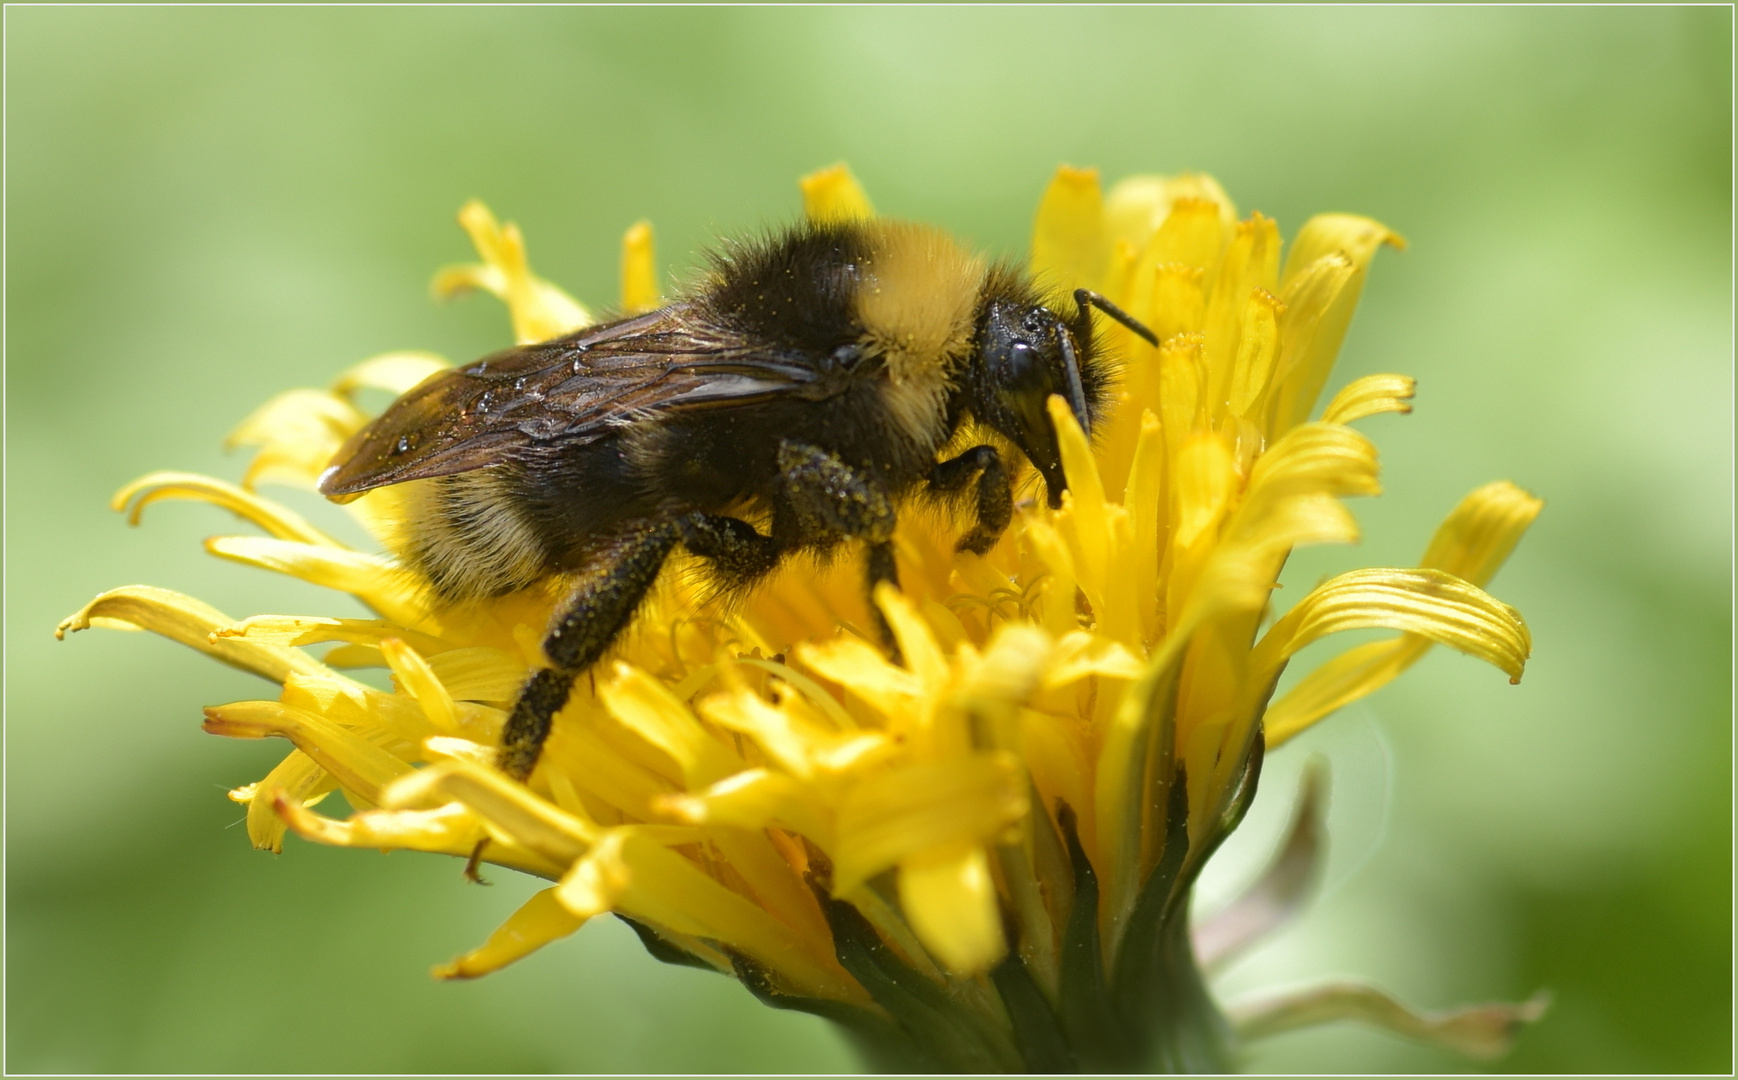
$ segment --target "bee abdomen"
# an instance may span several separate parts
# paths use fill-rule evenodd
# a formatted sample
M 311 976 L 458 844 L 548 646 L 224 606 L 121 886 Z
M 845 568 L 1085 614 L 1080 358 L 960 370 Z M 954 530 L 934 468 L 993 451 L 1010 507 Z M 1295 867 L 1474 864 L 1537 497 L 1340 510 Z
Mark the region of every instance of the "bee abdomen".
M 483 469 L 437 478 L 421 484 L 410 508 L 400 556 L 425 578 L 443 600 L 455 602 L 505 594 L 530 585 L 549 573 L 549 554 L 537 528 L 525 512 L 510 475 L 499 469 Z

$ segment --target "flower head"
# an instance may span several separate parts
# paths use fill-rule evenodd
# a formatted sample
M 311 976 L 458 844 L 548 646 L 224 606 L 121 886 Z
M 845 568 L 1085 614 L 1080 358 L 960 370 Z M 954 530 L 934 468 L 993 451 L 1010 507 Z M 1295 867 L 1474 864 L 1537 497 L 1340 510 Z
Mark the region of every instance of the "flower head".
M 955 554 L 955 524 L 940 514 L 904 513 L 895 539 L 901 586 L 873 596 L 899 647 L 897 663 L 874 643 L 874 619 L 854 571 L 799 558 L 733 606 L 712 598 L 680 559 L 664 575 L 630 630 L 559 714 L 536 771 L 521 785 L 493 767 L 505 710 L 533 667 L 562 582 L 449 609 L 389 556 L 353 550 L 253 489 L 264 480 L 311 489 L 334 452 L 365 423 L 358 390 L 406 391 L 445 363 L 409 352 L 370 359 L 323 391 L 294 390 L 267 403 L 230 437 L 257 450 L 241 486 L 191 474 L 151 473 L 116 496 L 133 517 L 159 498 L 198 498 L 229 509 L 266 533 L 209 540 L 211 553 L 351 593 L 377 617 L 227 616 L 181 594 L 134 586 L 98 596 L 61 629 L 111 622 L 151 629 L 282 685 L 277 697 L 207 708 L 205 730 L 237 738 L 286 737 L 296 748 L 262 780 L 237 791 L 254 845 L 278 851 L 287 829 L 321 843 L 481 857 L 551 881 L 478 949 L 435 970 L 442 978 L 484 975 L 608 912 L 629 920 L 656 957 L 731 973 L 768 1003 L 827 1014 L 897 1065 L 970 1071 L 1214 1067 L 1226 1034 L 1198 973 L 1186 925 L 1189 886 L 1253 798 L 1264 752 L 1394 677 L 1434 644 L 1449 644 L 1519 680 L 1531 643 L 1520 615 L 1482 590 L 1540 507 L 1508 483 L 1481 488 L 1452 512 L 1416 568 L 1356 570 L 1323 583 L 1270 623 L 1270 594 L 1293 547 L 1358 539 L 1345 498 L 1378 493 L 1376 449 L 1352 422 L 1410 408 L 1412 380 L 1385 374 L 1351 382 L 1311 421 L 1374 254 L 1400 238 L 1369 218 L 1325 214 L 1303 225 L 1282 265 L 1278 225 L 1257 213 L 1243 219 L 1209 177 L 1135 177 L 1102 194 L 1095 172 L 1062 168 L 1042 198 L 1031 268 L 1051 288 L 1095 288 L 1157 333 L 1156 348 L 1118 324 L 1100 326 L 1122 367 L 1114 408 L 1090 439 L 1060 398 L 1050 402 L 1068 488 L 1058 509 L 1023 501 L 1014 525 L 986 555 Z M 585 308 L 530 272 L 521 235 L 474 202 L 459 215 L 484 261 L 441 272 L 437 292 L 483 289 L 506 301 L 518 342 L 541 340 L 589 323 Z M 1399 634 L 1345 651 L 1270 700 L 1297 650 L 1338 631 L 1374 627 Z M 852 178 L 839 167 L 804 179 L 804 203 L 814 219 L 872 213 Z M 657 306 L 650 227 L 640 223 L 624 239 L 622 308 Z M 347 506 L 390 549 L 400 493 L 387 486 Z M 366 666 L 391 670 L 390 693 L 344 674 Z M 341 819 L 315 809 L 335 789 L 354 811 Z

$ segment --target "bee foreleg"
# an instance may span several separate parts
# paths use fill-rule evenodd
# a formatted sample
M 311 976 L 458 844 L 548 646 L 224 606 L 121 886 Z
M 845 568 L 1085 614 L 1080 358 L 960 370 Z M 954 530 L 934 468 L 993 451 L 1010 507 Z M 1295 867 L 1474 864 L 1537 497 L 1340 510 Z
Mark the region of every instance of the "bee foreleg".
M 1012 497 L 1009 475 L 998 451 L 990 445 L 980 445 L 965 451 L 955 458 L 937 464 L 930 473 L 929 484 L 932 491 L 948 495 L 963 491 L 976 474 L 976 525 L 956 543 L 956 551 L 985 554 L 992 548 L 1010 523 L 1012 515 Z
M 891 496 L 877 478 L 842 461 L 838 456 L 806 443 L 786 439 L 780 446 L 778 460 L 787 499 L 803 526 L 818 537 L 839 536 L 868 541 L 866 580 L 870 611 L 878 635 L 898 663 L 899 651 L 887 620 L 873 600 L 874 589 L 883 582 L 898 586 L 897 568 L 891 539 L 897 520 Z
M 736 518 L 693 512 L 677 520 L 683 543 L 690 552 L 708 561 L 726 589 L 737 590 L 745 588 L 774 569 L 785 550 L 785 545 L 772 537 L 761 534 L 749 523 Z
M 528 778 L 535 765 L 556 714 L 566 704 L 576 678 L 591 667 L 628 624 L 679 537 L 677 526 L 668 522 L 646 522 L 622 532 L 597 554 L 592 569 L 573 590 L 543 641 L 543 651 L 551 666 L 535 671 L 525 683 L 504 726 L 499 762 L 501 769 L 522 782 Z

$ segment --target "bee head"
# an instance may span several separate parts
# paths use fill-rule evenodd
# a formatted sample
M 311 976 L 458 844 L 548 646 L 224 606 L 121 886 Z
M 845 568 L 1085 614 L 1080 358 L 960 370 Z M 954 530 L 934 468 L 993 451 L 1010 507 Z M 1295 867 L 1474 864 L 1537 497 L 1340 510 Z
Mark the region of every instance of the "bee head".
M 1106 380 L 1102 364 L 1095 356 L 1090 319 L 1083 305 L 1078 318 L 1068 323 L 1042 304 L 999 297 L 987 301 L 980 317 L 970 406 L 976 418 L 1012 441 L 1045 479 L 1050 506 L 1057 507 L 1066 486 L 1056 432 L 1046 407 L 1049 397 L 1061 395 L 1085 431 L 1091 431 Z

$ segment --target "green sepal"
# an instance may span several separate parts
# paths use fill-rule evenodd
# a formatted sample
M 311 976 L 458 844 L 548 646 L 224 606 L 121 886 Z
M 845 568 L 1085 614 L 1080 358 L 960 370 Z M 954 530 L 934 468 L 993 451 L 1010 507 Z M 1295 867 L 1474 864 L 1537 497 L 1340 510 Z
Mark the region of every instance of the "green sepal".
M 616 912 L 616 917 L 633 929 L 645 949 L 654 959 L 667 964 L 697 968 L 717 973 L 719 969 L 713 964 L 666 940 L 650 927 L 628 916 Z
M 908 1039 L 897 1023 L 885 1015 L 840 1001 L 791 995 L 781 992 L 767 970 L 751 958 L 733 950 L 727 950 L 737 978 L 762 1003 L 774 1008 L 802 1012 L 821 1017 L 839 1025 L 861 1055 L 878 1073 L 917 1073 L 942 1071 L 940 1063 Z
M 1115 1013 L 1103 967 L 1101 940 L 1098 925 L 1099 889 L 1096 875 L 1081 844 L 1074 811 L 1065 804 L 1059 807 L 1058 818 L 1075 875 L 1074 903 L 1063 936 L 1060 965 L 1059 988 L 1062 1025 L 1069 1044 L 1075 1049 L 1079 1067 L 1087 1071 L 1129 1072 L 1137 1055 Z
M 1021 1072 L 1025 1066 L 1012 1044 L 1011 1033 L 997 1031 L 965 1003 L 948 994 L 944 988 L 903 962 L 854 906 L 817 890 L 817 897 L 831 929 L 838 961 L 894 1019 L 913 1051 L 933 1057 L 941 1071 L 972 1073 Z
M 1012 951 L 989 974 L 1010 1016 L 1015 1041 L 1027 1072 L 1049 1074 L 1079 1072 L 1079 1065 L 1063 1031 L 1061 1020 L 1017 953 Z

